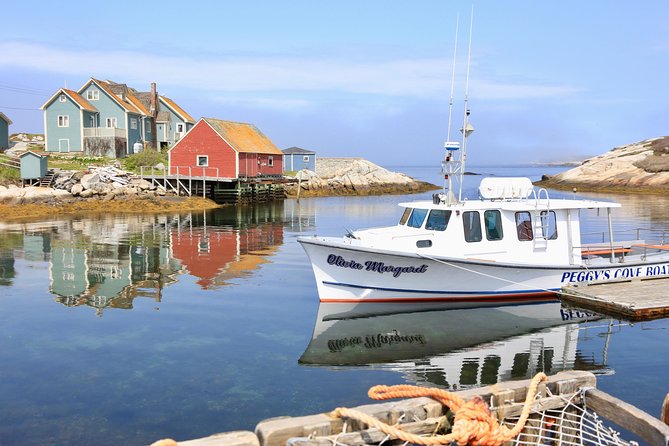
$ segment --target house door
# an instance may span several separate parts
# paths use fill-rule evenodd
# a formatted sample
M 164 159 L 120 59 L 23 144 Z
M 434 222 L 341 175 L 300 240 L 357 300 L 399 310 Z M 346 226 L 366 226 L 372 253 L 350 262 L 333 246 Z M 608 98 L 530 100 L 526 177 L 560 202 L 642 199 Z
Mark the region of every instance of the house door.
M 59 152 L 69 152 L 70 150 L 70 143 L 69 139 L 59 139 Z

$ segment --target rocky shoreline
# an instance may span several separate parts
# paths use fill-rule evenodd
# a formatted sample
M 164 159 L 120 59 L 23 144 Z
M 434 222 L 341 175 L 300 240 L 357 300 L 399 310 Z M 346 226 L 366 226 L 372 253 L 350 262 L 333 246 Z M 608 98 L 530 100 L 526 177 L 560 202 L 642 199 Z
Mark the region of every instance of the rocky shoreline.
M 222 206 L 211 200 L 199 197 L 180 197 L 130 173 L 111 166 L 92 167 L 87 171 L 56 171 L 50 187 L 29 186 L 21 187 L 16 185 L 0 186 L 0 219 L 7 220 L 51 216 L 57 214 L 107 212 L 146 212 L 199 210 L 216 208 Z M 285 185 L 286 198 L 300 197 L 346 195 L 374 195 L 421 192 L 438 188 L 431 184 L 415 180 L 403 174 L 391 172 L 363 159 L 339 158 L 326 158 L 318 161 L 317 172 L 305 170 L 298 172 L 293 181 Z
M 615 148 L 601 155 L 586 160 L 579 166 L 562 173 L 552 176 L 546 176 L 535 184 L 556 189 L 601 192 L 642 193 L 663 194 L 669 192 L 669 137 L 658 137 Z
M 305 169 L 296 173 L 293 177 L 296 181 L 288 185 L 285 189 L 287 197 L 299 197 L 362 195 L 375 195 L 417 193 L 438 189 L 435 185 L 414 179 L 404 174 L 390 171 L 362 158 L 319 158 L 316 162 L 316 172 Z

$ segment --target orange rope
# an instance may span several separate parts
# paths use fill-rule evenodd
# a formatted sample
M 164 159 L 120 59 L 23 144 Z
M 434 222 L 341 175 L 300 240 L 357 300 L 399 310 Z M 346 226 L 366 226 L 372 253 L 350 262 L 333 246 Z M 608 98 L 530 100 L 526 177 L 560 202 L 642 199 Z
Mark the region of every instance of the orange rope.
M 379 400 L 397 398 L 430 397 L 450 408 L 455 414 L 452 430 L 450 434 L 425 437 L 407 432 L 397 427 L 389 425 L 368 415 L 353 409 L 343 408 L 338 408 L 331 412 L 331 416 L 352 418 L 358 420 L 398 439 L 421 445 L 448 444 L 454 441 L 460 446 L 470 444 L 482 446 L 499 446 L 504 442 L 516 437 L 523 429 L 528 418 L 537 389 L 540 383 L 547 381 L 545 373 L 538 373 L 532 380 L 528 388 L 525 404 L 520 417 L 515 426 L 511 429 L 499 424 L 498 420 L 492 415 L 486 403 L 478 396 L 467 402 L 455 394 L 444 390 L 407 385 L 385 386 L 381 385 L 370 388 L 368 394 L 370 398 Z

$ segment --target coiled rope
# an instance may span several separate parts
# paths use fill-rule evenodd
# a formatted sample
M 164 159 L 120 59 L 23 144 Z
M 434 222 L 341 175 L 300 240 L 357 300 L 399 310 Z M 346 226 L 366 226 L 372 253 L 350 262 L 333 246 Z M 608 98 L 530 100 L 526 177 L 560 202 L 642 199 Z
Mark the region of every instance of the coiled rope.
M 330 415 L 336 417 L 345 417 L 355 419 L 398 439 L 420 445 L 447 444 L 455 442 L 460 446 L 469 444 L 483 446 L 499 446 L 504 442 L 516 437 L 523 429 L 530 413 L 533 401 L 540 383 L 547 381 L 545 373 L 537 373 L 530 383 L 521 415 L 515 426 L 511 429 L 503 425 L 492 415 L 488 406 L 481 398 L 476 397 L 467 402 L 453 393 L 441 389 L 429 388 L 407 385 L 386 386 L 382 385 L 375 386 L 369 389 L 368 394 L 371 399 L 381 400 L 399 398 L 429 397 L 438 401 L 452 410 L 455 414 L 451 433 L 444 435 L 421 436 L 404 431 L 398 427 L 389 425 L 375 418 L 354 409 L 342 408 L 335 409 Z

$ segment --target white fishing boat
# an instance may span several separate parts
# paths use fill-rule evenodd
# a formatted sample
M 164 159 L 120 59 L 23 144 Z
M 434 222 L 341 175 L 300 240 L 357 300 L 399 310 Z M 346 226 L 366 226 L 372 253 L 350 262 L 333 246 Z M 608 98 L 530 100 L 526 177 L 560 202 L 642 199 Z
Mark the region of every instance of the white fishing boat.
M 485 178 L 480 182 L 478 199 L 462 199 L 462 191 L 468 138 L 473 131 L 470 120 L 466 92 L 461 141 L 450 141 L 451 116 L 449 111 L 449 129 L 442 166 L 444 181 L 443 191 L 429 200 L 399 203 L 403 209 L 398 224 L 388 227 L 351 231 L 340 237 L 311 236 L 297 238 L 310 258 L 321 302 L 360 302 L 441 301 L 481 303 L 532 299 L 551 298 L 565 285 L 669 276 L 669 248 L 663 237 L 623 240 L 614 239 L 610 210 L 621 206 L 613 202 L 568 198 L 551 199 L 547 190 L 535 188 L 529 178 Z M 598 243 L 585 243 L 581 233 L 580 212 L 587 209 L 597 209 L 608 217 L 608 236 Z M 454 193 L 454 181 L 460 186 Z

